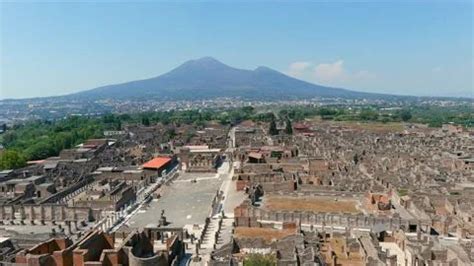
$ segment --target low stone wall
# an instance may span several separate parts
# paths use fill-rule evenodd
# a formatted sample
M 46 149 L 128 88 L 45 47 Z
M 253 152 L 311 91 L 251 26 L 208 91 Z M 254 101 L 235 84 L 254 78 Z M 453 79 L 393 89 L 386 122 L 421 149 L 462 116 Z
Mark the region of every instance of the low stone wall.
M 275 192 L 279 191 L 290 192 L 295 190 L 295 182 L 292 180 L 284 180 L 286 181 L 274 182 L 268 182 L 260 183 L 260 184 L 265 192 Z

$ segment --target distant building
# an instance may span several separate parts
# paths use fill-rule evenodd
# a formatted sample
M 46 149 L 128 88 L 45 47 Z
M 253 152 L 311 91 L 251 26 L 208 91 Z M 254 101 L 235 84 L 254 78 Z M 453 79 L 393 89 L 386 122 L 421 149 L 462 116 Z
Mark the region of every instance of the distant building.
M 142 165 L 142 169 L 146 170 L 148 172 L 152 171 L 156 173 L 160 176 L 166 171 L 170 170 L 174 164 L 176 158 L 172 157 L 156 157 L 151 160 L 147 162 Z
M 111 136 L 118 136 L 124 135 L 128 134 L 124 131 L 114 130 L 103 131 L 104 136 L 108 137 Z
M 217 148 L 212 149 L 207 145 L 189 145 L 184 147 L 180 149 L 179 155 L 183 169 L 187 172 L 217 172 L 217 166 L 221 163 L 222 159 L 222 153 L 221 149 Z

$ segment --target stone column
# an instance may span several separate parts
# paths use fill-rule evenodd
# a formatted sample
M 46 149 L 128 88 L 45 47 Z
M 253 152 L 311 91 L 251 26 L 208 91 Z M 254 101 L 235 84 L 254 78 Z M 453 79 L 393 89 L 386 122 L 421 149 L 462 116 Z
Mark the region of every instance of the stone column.
M 20 219 L 23 220 L 24 220 L 26 216 L 25 214 L 25 210 L 24 206 L 21 206 L 19 210 L 20 212 Z
M 0 207 L 0 220 L 2 220 L 2 221 L 6 218 L 5 211 L 5 207 L 6 206 L 2 205 Z
M 31 206 L 29 206 L 30 217 L 29 217 L 31 221 L 34 221 L 36 218 L 34 207 L 33 205 Z
M 50 216 L 51 214 L 50 218 L 54 225 L 55 222 L 56 224 L 56 218 L 57 220 L 55 208 L 54 206 L 48 206 L 49 212 L 50 210 Z
M 70 235 L 71 233 L 72 235 L 71 221 L 66 221 L 67 230 L 66 234 Z
M 62 206 L 58 207 L 60 208 L 60 220 L 63 221 L 65 220 L 65 214 L 64 207 Z
M 44 223 L 45 217 L 45 213 L 44 206 L 42 205 L 40 205 L 40 219 L 42 223 Z

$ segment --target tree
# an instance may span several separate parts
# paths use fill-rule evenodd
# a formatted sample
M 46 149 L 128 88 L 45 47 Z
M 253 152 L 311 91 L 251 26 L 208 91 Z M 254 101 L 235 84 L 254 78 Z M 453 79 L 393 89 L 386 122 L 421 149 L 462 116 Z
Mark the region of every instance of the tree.
M 51 156 L 58 154 L 61 149 L 56 148 L 55 144 L 53 141 L 47 140 L 41 140 L 43 141 L 39 141 L 36 143 L 31 145 L 27 148 L 24 151 L 28 159 L 33 160 L 37 160 L 44 159 Z
M 246 266 L 270 266 L 277 265 L 277 263 L 276 256 L 272 254 L 262 255 L 264 254 L 258 254 L 254 253 L 256 254 L 251 254 L 247 256 L 244 260 L 243 265 Z
M 247 115 L 251 115 L 254 111 L 254 107 L 250 106 L 246 106 L 242 108 L 242 111 Z
M 277 129 L 275 120 L 274 119 L 270 122 L 269 133 L 271 135 L 278 135 L 278 129 Z
M 275 115 L 271 112 L 266 112 L 268 113 L 258 113 L 252 116 L 252 120 L 255 121 L 259 121 L 270 122 L 275 119 Z
M 142 119 L 142 125 L 146 126 L 150 126 L 150 121 L 148 117 L 147 116 L 143 116 Z
M 122 123 L 120 119 L 120 117 L 115 124 L 115 129 L 117 130 L 121 130 L 122 128 Z
M 0 169 L 14 169 L 24 167 L 26 164 L 26 158 L 20 153 L 16 151 L 12 150 L 7 150 L 0 154 Z
M 177 134 L 175 128 L 173 127 L 169 127 L 171 128 L 168 128 L 166 132 L 170 139 L 174 138 Z
M 410 110 L 404 109 L 402 111 L 401 109 L 400 115 L 399 113 L 401 119 L 406 122 L 407 121 L 408 121 L 412 118 L 412 114 L 411 114 Z
M 293 134 L 292 123 L 291 125 L 291 120 L 288 118 L 286 122 L 286 126 L 285 131 L 286 134 L 291 135 Z
M 318 115 L 325 116 L 329 116 L 336 115 L 337 113 L 337 111 L 333 109 L 322 107 L 324 108 L 319 109 L 318 113 L 320 114 Z
M 359 117 L 360 119 L 366 121 L 374 121 L 378 119 L 378 113 L 376 111 L 369 109 L 364 109 L 360 112 Z

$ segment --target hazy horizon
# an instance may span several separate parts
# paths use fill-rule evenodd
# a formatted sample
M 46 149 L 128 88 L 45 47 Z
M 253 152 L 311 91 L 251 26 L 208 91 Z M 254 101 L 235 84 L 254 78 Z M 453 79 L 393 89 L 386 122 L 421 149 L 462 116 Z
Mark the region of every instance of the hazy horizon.
M 57 96 L 113 84 L 154 77 L 165 73 L 191 59 L 210 56 L 232 67 L 250 69 L 263 65 L 299 79 L 321 85 L 366 92 L 421 96 L 474 97 L 473 68 L 472 1 L 450 3 L 441 1 L 424 3 L 284 3 L 193 3 L 189 2 L 169 3 L 1 3 L 1 42 L 0 99 Z

